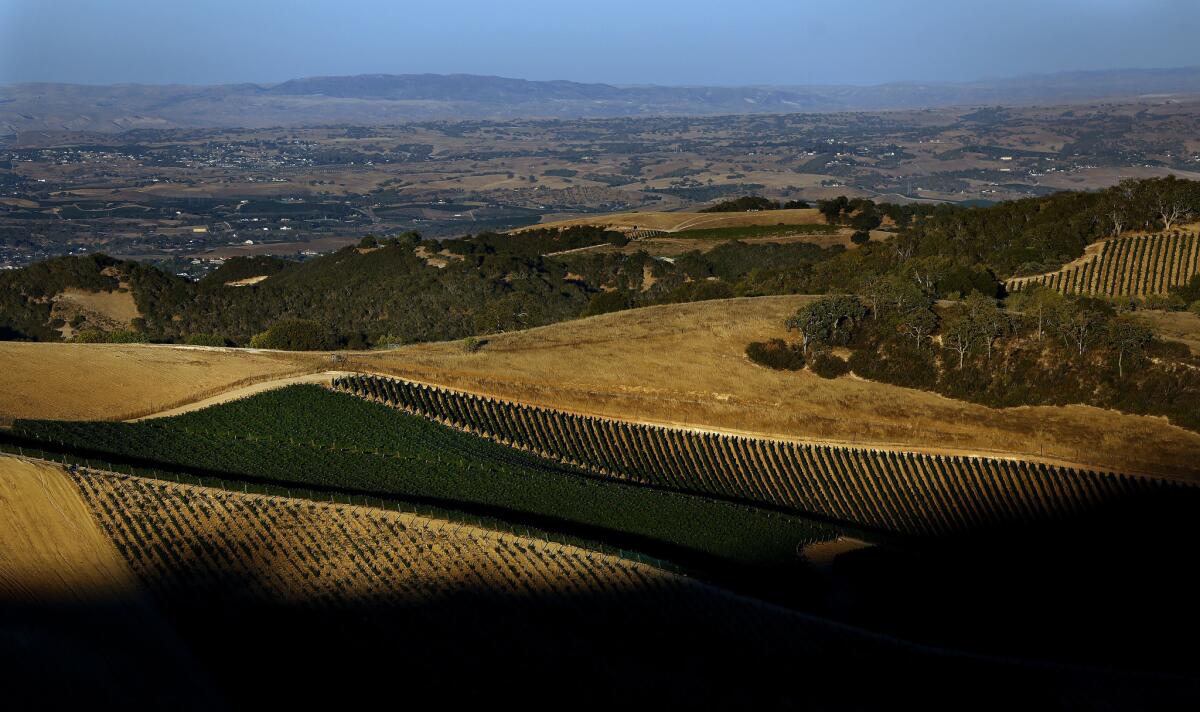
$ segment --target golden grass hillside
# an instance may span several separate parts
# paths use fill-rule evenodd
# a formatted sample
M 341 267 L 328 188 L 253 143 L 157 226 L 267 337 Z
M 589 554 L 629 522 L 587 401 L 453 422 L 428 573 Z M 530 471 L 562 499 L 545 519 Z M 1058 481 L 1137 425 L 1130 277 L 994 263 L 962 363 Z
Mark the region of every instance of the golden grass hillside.
M 331 362 L 328 355 L 288 353 L 194 347 L 177 347 L 137 344 L 91 344 L 0 342 L 0 425 L 18 418 L 86 419 L 128 419 L 175 407 L 260 381 L 321 371 Z
M 56 465 L 0 455 L 0 600 L 70 600 L 83 601 L 128 595 L 138 588 L 134 576 L 112 543 L 92 518 L 88 506 L 66 473 Z
M 1190 478 L 1200 476 L 1200 435 L 1169 424 L 1166 419 L 1122 414 L 1086 406 L 995 409 L 949 399 L 935 394 L 847 377 L 827 381 L 812 374 L 774 371 L 752 364 L 743 353 L 748 341 L 787 336 L 782 322 L 807 298 L 798 295 L 713 301 L 638 309 L 495 336 L 478 352 L 466 353 L 460 342 L 424 344 L 356 356 L 349 369 L 388 374 L 510 400 L 602 416 L 840 444 L 873 445 L 928 451 L 1041 457 L 1102 469 Z
M 782 321 L 807 298 L 798 295 L 714 301 L 638 309 L 495 336 L 477 353 L 466 353 L 461 342 L 419 344 L 383 352 L 345 353 L 345 362 L 335 364 L 329 355 L 135 345 L 0 343 L 0 418 L 129 419 L 240 391 L 254 384 L 332 370 L 354 370 L 397 376 L 501 398 L 594 415 L 838 444 L 892 447 L 930 452 L 1037 457 L 1098 469 L 1189 478 L 1200 476 L 1200 435 L 1169 424 L 1164 418 L 1127 415 L 1087 406 L 992 409 L 920 391 L 846 377 L 830 381 L 806 372 L 776 372 L 750 363 L 743 353 L 748 341 L 786 335 Z
M 594 225 L 624 231 L 635 230 L 658 230 L 670 232 L 693 229 L 728 227 L 817 224 L 825 224 L 825 220 L 816 209 L 790 209 L 766 211 L 717 213 L 677 212 L 657 212 L 653 211 L 620 213 L 590 216 L 544 223 L 522 229 L 563 228 L 581 225 Z

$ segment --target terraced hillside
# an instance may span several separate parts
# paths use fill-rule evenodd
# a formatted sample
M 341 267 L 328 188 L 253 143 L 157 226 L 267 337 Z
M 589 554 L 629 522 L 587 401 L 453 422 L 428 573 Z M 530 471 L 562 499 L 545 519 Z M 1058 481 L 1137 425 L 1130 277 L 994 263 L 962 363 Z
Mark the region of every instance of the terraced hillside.
M 1068 264 L 1058 271 L 1008 280 L 1005 287 L 1012 293 L 1035 285 L 1043 285 L 1062 293 L 1101 296 L 1140 296 L 1165 293 L 1170 287 L 1184 284 L 1194 275 L 1200 272 L 1200 233 L 1174 233 L 1124 237 L 1101 241 L 1090 246 L 1083 257 Z
M 899 451 L 819 445 L 640 424 L 525 405 L 398 379 L 359 375 L 334 379 L 333 387 L 594 472 L 668 488 L 778 506 L 882 530 L 917 535 L 941 534 L 1065 518 L 1124 500 L 1175 489 L 1190 496 L 1197 491 L 1192 486 L 1157 479 L 1083 470 L 1061 465 L 999 458 L 930 455 Z

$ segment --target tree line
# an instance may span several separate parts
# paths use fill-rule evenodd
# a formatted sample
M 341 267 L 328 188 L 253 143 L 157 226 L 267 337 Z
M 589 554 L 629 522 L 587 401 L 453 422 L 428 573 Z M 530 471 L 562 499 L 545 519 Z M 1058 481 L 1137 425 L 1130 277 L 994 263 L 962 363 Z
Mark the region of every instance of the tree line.
M 755 342 L 746 349 L 749 358 L 766 366 L 796 370 L 806 366 L 819 375 L 834 377 L 851 370 L 863 378 L 933 391 L 947 396 L 995 406 L 1087 404 L 1141 414 L 1164 415 L 1181 426 L 1200 431 L 1200 412 L 1194 406 L 1200 396 L 1200 361 L 1186 346 L 1162 340 L 1132 313 L 1117 311 L 1111 303 L 1086 297 L 1066 296 L 1042 287 L 1015 295 L 1004 302 L 975 291 L 962 300 L 940 304 L 919 285 L 896 275 L 871 276 L 855 294 L 826 295 L 803 305 L 785 324 L 794 341 Z M 839 347 L 850 353 L 845 361 L 835 353 Z

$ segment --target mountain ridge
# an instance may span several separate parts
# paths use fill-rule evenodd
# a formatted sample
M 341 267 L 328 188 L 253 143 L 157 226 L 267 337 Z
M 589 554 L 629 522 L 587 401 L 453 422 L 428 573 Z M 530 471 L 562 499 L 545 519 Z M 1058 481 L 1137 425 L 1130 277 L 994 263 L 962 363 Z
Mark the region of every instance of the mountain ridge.
M 967 82 L 895 82 L 870 86 L 829 85 L 661 86 L 531 80 L 489 75 L 459 74 L 374 74 L 304 77 L 279 82 L 196 85 L 21 83 L 0 86 L 0 133 L 58 130 L 115 132 L 136 128 L 246 128 L 337 123 L 377 124 L 427 120 L 464 119 L 487 120 L 611 118 L 619 117 L 729 115 L 808 112 L 869 111 L 975 105 L 1008 105 L 1081 102 L 1121 98 L 1200 94 L 1200 67 L 1094 70 L 984 79 Z

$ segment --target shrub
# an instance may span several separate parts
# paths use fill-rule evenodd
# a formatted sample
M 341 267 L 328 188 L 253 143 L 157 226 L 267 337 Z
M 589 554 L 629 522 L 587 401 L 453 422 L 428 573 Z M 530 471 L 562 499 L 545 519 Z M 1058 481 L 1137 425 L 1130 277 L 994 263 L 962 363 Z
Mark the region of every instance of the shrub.
M 845 360 L 830 353 L 820 353 L 810 360 L 809 367 L 815 374 L 823 378 L 832 379 L 849 373 L 850 369 L 849 365 Z
M 746 355 L 753 362 L 777 370 L 784 370 L 797 371 L 803 368 L 806 363 L 800 345 L 788 343 L 782 339 L 772 339 L 766 342 L 751 342 L 746 349 Z
M 185 343 L 189 345 L 222 347 L 227 345 L 227 340 L 223 337 L 216 334 L 206 333 L 198 333 L 187 336 Z
M 74 341 L 81 343 L 146 343 L 149 339 L 145 333 L 131 330 L 122 330 L 104 331 L 97 329 L 82 330 L 75 336 Z
M 488 342 L 487 340 L 478 337 L 472 336 L 463 340 L 463 351 L 466 353 L 476 353 L 483 349 L 483 348 Z
M 1189 311 L 1195 314 L 1200 315 L 1200 299 L 1192 302 L 1188 308 Z
M 871 240 L 869 231 L 863 230 L 858 230 L 851 237 L 852 242 L 857 245 L 863 245 Z
M 253 336 L 249 344 L 253 348 L 257 348 L 302 351 L 313 351 L 334 349 L 340 346 L 339 340 L 331 329 L 315 321 L 294 319 L 277 322 L 265 331 Z
M 1144 302 L 1146 308 L 1173 311 L 1183 310 L 1188 306 L 1184 299 L 1176 294 L 1152 294 L 1145 297 Z
M 780 208 L 777 202 L 758 196 L 746 196 L 740 198 L 724 201 L 698 211 L 703 213 L 734 212 L 773 210 Z
M 600 292 L 594 295 L 582 311 L 581 316 L 593 316 L 622 310 L 630 308 L 633 302 L 632 294 L 623 290 L 613 290 L 615 291 Z
M 938 372 L 933 353 L 917 348 L 907 339 L 881 344 L 878 350 L 864 349 L 853 351 L 849 363 L 851 370 L 860 377 L 906 387 L 932 390 L 937 384 Z

